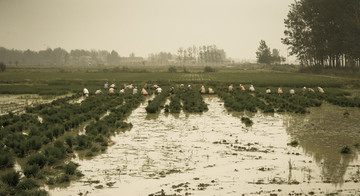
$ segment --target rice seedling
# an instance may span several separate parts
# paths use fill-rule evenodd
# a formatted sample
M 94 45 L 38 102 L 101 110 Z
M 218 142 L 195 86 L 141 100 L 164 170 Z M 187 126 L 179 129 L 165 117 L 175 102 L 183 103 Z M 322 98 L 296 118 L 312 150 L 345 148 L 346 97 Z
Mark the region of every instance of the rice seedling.
M 69 163 L 65 165 L 64 170 L 65 170 L 65 174 L 72 175 L 74 175 L 78 166 L 80 165 L 75 163 L 71 161 Z
M 288 145 L 289 145 L 293 147 L 297 147 L 299 144 L 300 143 L 296 140 L 294 140 L 287 144 Z
M 15 187 L 20 181 L 20 173 L 15 171 L 11 171 L 1 176 L 1 179 L 3 183 L 8 185 L 12 187 Z
M 149 100 L 148 105 L 145 109 L 146 109 L 147 113 L 155 113 L 159 111 L 160 109 L 164 104 L 168 96 L 169 95 L 165 92 L 163 92 L 161 93 L 154 98 L 153 100 Z
M 24 175 L 28 178 L 32 177 L 36 177 L 40 169 L 40 166 L 36 164 L 32 165 L 25 165 L 25 168 L 23 170 Z
M 31 190 L 35 188 L 38 188 L 39 186 L 34 180 L 27 178 L 22 179 L 18 184 L 17 183 L 16 189 L 18 193 L 18 195 L 20 191 L 29 190 Z
M 253 121 L 250 119 L 246 117 L 241 117 L 241 121 L 247 126 L 249 126 L 253 125 Z
M 180 101 L 180 94 L 178 93 L 173 96 L 171 96 L 170 101 L 169 109 L 170 113 L 180 113 L 182 107 Z
M 350 154 L 351 152 L 350 146 L 349 148 L 346 144 L 345 146 L 342 147 L 340 152 L 343 154 Z
M 184 92 L 181 92 L 180 97 L 183 103 L 183 107 L 182 107 L 185 112 L 194 113 L 200 113 L 208 110 L 208 108 L 203 99 L 200 93 L 194 90 L 188 90 Z

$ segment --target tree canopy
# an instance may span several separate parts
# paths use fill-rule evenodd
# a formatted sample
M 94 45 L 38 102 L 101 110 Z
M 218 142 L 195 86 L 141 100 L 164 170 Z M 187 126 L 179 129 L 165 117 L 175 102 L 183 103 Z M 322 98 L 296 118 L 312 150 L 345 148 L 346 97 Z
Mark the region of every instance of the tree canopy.
M 257 62 L 260 63 L 269 64 L 276 63 L 280 64 L 281 62 L 285 60 L 285 58 L 280 56 L 280 53 L 278 49 L 272 49 L 272 53 L 271 50 L 270 48 L 269 48 L 264 40 L 261 40 L 257 52 L 256 50 L 256 54 Z
M 141 57 L 135 57 L 135 53 L 132 57 L 121 57 L 114 49 L 110 52 L 105 50 L 90 50 L 76 49 L 69 52 L 59 47 L 54 49 L 48 48 L 44 50 L 36 51 L 29 50 L 22 51 L 24 50 L 8 49 L 0 46 L 0 61 L 5 62 L 10 66 L 13 65 L 29 65 L 52 66 L 77 65 L 85 66 L 83 65 L 118 65 L 125 62 L 127 63 L 136 61 L 139 62 L 145 60 Z
M 271 53 L 270 48 L 269 48 L 264 40 L 262 40 L 261 39 L 260 44 L 258 48 L 258 51 L 256 52 L 257 62 L 259 63 L 263 63 L 267 64 L 271 63 Z
M 332 67 L 359 68 L 360 52 L 360 0 L 297 0 L 290 6 L 290 10 L 284 22 L 286 29 L 284 32 L 285 36 L 282 40 L 283 43 L 289 46 L 290 51 L 290 55 L 296 55 L 302 65 L 307 66 Z

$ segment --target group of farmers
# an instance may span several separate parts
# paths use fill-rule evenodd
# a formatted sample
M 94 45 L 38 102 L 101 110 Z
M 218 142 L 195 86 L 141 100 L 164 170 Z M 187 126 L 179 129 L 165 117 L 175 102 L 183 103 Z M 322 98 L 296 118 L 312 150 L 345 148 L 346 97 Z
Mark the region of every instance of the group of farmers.
M 130 89 L 132 89 L 132 94 L 138 94 L 138 88 L 132 84 L 128 85 L 124 84 L 122 88 L 119 92 L 119 95 L 123 95 L 125 94 L 125 90 Z M 115 95 L 115 91 L 117 88 L 115 84 L 114 83 L 110 85 L 107 81 L 104 85 L 104 89 L 106 92 L 107 90 L 109 95 Z M 162 93 L 162 88 L 156 84 L 152 86 L 151 85 L 151 89 L 155 90 L 155 93 L 158 94 Z M 148 91 L 149 89 L 148 85 L 149 84 L 145 83 L 143 89 L 142 87 L 141 94 L 144 95 L 148 95 L 147 89 Z M 303 87 L 301 91 L 304 95 L 306 92 L 315 93 L 315 89 Z M 83 88 L 83 95 L 85 96 L 89 96 L 89 92 L 87 88 Z M 200 94 L 205 94 L 206 92 L 204 85 L 202 85 L 200 89 Z M 234 90 L 234 87 L 232 83 L 231 85 L 229 85 L 227 90 L 230 92 Z M 174 94 L 175 87 L 171 87 L 168 92 L 171 94 Z M 250 85 L 249 90 L 251 92 L 255 92 L 255 87 L 252 85 Z M 317 87 L 317 90 L 321 93 L 325 93 L 325 92 L 322 87 Z M 208 88 L 208 92 L 209 94 L 213 94 L 215 93 L 213 89 L 212 88 Z M 277 94 L 281 95 L 282 93 L 283 95 L 283 90 L 280 88 L 277 89 Z M 239 88 L 242 91 L 246 91 L 245 87 L 241 84 L 240 83 Z M 179 89 L 181 90 L 185 90 L 185 86 L 184 84 L 180 84 Z M 265 91 L 266 94 L 270 94 L 272 93 L 270 88 L 267 88 Z M 289 93 L 293 95 L 295 94 L 295 90 L 294 89 L 290 89 Z M 95 94 L 101 94 L 102 92 L 100 89 L 95 91 Z M 192 88 L 190 84 L 187 86 L 187 90 L 192 90 Z M 226 87 L 223 87 L 219 90 L 226 90 Z
M 311 88 L 302 87 L 301 91 L 304 95 L 306 92 L 315 93 L 315 90 Z M 282 88 L 279 87 L 277 90 L 277 94 L 281 95 L 283 92 Z M 318 91 L 319 92 L 323 94 L 325 92 L 322 87 L 317 87 Z M 228 88 L 229 93 L 230 92 L 234 90 L 234 88 L 232 83 Z M 250 85 L 249 90 L 251 92 L 255 92 L 255 89 L 253 85 Z M 245 87 L 241 84 L 240 83 L 239 88 L 242 91 L 246 91 Z M 272 92 L 270 88 L 267 88 L 265 91 L 266 94 L 271 94 Z M 294 89 L 290 89 L 289 92 L 292 95 L 296 94 Z M 222 86 L 221 90 L 225 90 L 227 88 L 223 87 Z
M 125 90 L 130 89 L 132 89 L 132 94 L 138 94 L 138 88 L 132 84 L 126 85 L 128 84 L 124 84 L 120 90 L 119 93 L 119 95 L 123 95 L 125 94 Z M 117 88 L 116 84 L 112 83 L 114 84 L 109 85 L 109 84 L 107 81 L 104 85 L 104 91 L 108 91 L 108 94 L 111 95 L 115 95 L 115 91 Z M 158 85 L 154 85 L 150 88 L 154 89 L 156 94 L 160 94 L 162 91 L 162 90 Z M 145 84 L 141 91 L 141 94 L 144 95 L 148 95 L 147 89 L 148 91 L 148 86 L 149 85 Z M 87 88 L 84 88 L 83 90 L 83 94 L 84 96 L 88 96 L 89 94 L 89 92 Z M 99 89 L 95 91 L 95 94 L 100 94 L 103 92 Z M 173 87 L 168 91 L 172 94 L 174 90 Z

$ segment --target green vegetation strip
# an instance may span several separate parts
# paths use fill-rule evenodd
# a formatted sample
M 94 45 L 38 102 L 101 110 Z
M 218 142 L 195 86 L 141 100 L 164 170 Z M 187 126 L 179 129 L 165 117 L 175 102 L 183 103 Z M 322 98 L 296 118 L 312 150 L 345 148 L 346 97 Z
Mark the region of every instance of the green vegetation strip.
M 195 88 L 191 90 L 187 90 L 183 92 L 181 92 L 181 99 L 183 103 L 183 108 L 184 112 L 195 113 L 201 113 L 208 110 L 208 108 L 206 104 L 203 99 L 202 95 L 196 90 L 194 90 L 198 88 Z
M 180 100 L 181 100 L 181 95 L 180 97 L 179 91 L 175 91 L 175 95 L 171 96 L 170 101 L 169 107 L 170 113 L 180 113 L 180 112 L 182 108 Z
M 122 121 L 130 114 L 133 109 L 137 108 L 141 101 L 145 98 L 142 96 L 129 93 L 124 97 L 101 95 L 87 97 L 81 104 L 70 104 L 69 100 L 79 98 L 79 95 L 56 100 L 51 103 L 39 105 L 33 108 L 27 108 L 25 114 L 17 115 L 11 114 L 0 116 L 0 167 L 1 171 L 0 195 L 6 194 L 27 195 L 34 193 L 38 195 L 46 195 L 46 192 L 37 189 L 37 182 L 46 183 L 50 185 L 66 182 L 83 174 L 76 170 L 77 164 L 70 162 L 66 163 L 65 160 L 72 156 L 73 150 L 84 151 L 85 156 L 91 156 L 100 151 L 104 151 L 109 144 L 110 138 L 118 128 L 128 128 L 132 125 Z M 25 178 L 20 178 L 19 173 L 13 170 L 15 159 L 20 163 Z M 85 122 L 91 122 L 86 128 L 86 133 L 78 135 L 76 130 Z M 112 111 L 109 115 L 101 119 L 99 118 L 108 110 Z M 42 124 L 38 119 L 38 115 L 43 118 Z M 25 188 L 30 185 L 32 188 Z
M 163 107 L 165 102 L 169 95 L 169 94 L 166 90 L 162 90 L 164 91 L 157 95 L 156 95 L 154 99 L 148 101 L 148 106 L 144 109 L 146 109 L 147 113 L 156 113 Z M 168 89 L 168 87 L 165 87 L 165 89 Z

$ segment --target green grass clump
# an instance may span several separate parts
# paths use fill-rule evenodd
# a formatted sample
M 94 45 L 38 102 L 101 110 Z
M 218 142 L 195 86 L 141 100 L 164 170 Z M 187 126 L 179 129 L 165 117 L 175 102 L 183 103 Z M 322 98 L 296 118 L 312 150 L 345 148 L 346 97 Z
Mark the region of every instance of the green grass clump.
M 25 190 L 30 190 L 36 188 L 40 187 L 39 186 L 34 180 L 27 178 L 22 179 L 18 184 L 17 183 L 16 190 L 19 192 Z
M 1 179 L 3 183 L 8 185 L 14 187 L 20 182 L 20 173 L 15 171 L 12 171 L 7 173 L 2 176 L 1 175 Z
M 24 175 L 28 178 L 32 177 L 36 177 L 38 173 L 40 170 L 40 166 L 36 164 L 32 165 L 26 165 L 23 171 Z
M 294 140 L 289 143 L 287 144 L 293 147 L 297 147 L 299 144 L 300 143 L 296 140 Z
M 169 107 L 170 107 L 167 103 L 164 107 L 164 111 L 165 113 L 169 113 L 170 111 Z
M 0 150 L 0 169 L 10 168 L 13 167 L 14 163 L 14 158 L 11 152 L 3 150 Z
M 343 146 L 340 152 L 343 154 L 350 154 L 351 152 L 351 151 L 350 147 L 346 146 Z
M 250 126 L 253 125 L 253 121 L 250 119 L 246 117 L 242 117 L 241 120 L 246 126 Z
M 32 155 L 28 158 L 27 165 L 37 165 L 41 168 L 40 169 L 42 168 L 46 165 L 47 161 L 47 159 L 44 154 L 40 153 L 37 153 Z
M 182 107 L 180 101 L 180 94 L 176 94 L 170 98 L 170 103 L 169 107 L 170 113 L 180 113 Z
M 163 92 L 158 95 L 156 95 L 156 96 L 153 100 L 149 100 L 148 102 L 148 106 L 145 108 L 148 114 L 149 113 L 157 113 L 164 104 L 168 96 L 169 96 L 168 93 L 164 92 Z
M 58 141 L 55 141 L 53 146 L 50 146 L 45 149 L 45 156 L 46 156 L 48 161 L 48 165 L 52 165 L 56 163 L 60 160 L 64 159 L 66 157 L 66 153 L 67 153 L 62 141 L 56 140 Z
M 71 161 L 67 164 L 66 163 L 64 170 L 65 170 L 65 174 L 72 175 L 74 175 L 76 171 L 77 167 L 79 167 L 79 164 L 75 163 Z
M 193 90 L 188 90 L 184 92 L 181 92 L 181 99 L 183 102 L 183 108 L 185 112 L 194 113 L 200 113 L 204 112 L 208 110 L 208 108 L 201 95 L 200 92 Z

